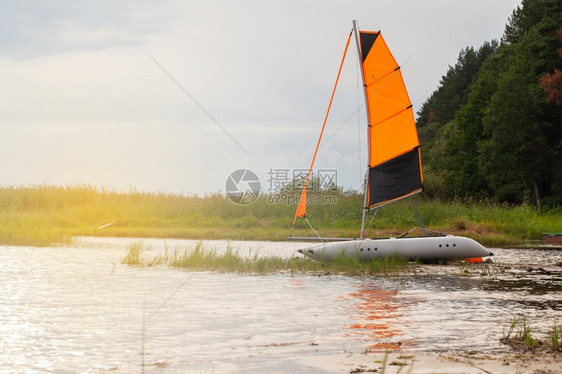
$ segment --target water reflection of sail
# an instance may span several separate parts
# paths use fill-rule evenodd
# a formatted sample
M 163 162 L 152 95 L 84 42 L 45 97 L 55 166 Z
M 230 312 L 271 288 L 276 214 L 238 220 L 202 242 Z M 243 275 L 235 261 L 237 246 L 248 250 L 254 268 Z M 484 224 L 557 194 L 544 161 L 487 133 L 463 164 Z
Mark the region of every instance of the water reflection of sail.
M 354 336 L 359 336 L 367 338 L 370 342 L 366 351 L 375 352 L 384 351 L 390 349 L 400 349 L 404 343 L 403 338 L 405 336 L 404 325 L 399 321 L 405 310 L 409 307 L 408 303 L 403 303 L 398 296 L 398 291 L 394 289 L 375 288 L 371 285 L 360 285 L 355 292 L 350 293 L 349 296 L 360 301 L 353 306 L 357 314 L 353 314 L 349 317 L 357 322 L 346 326 L 350 331 L 345 335 Z M 409 345 L 414 345 L 414 342 L 405 342 Z

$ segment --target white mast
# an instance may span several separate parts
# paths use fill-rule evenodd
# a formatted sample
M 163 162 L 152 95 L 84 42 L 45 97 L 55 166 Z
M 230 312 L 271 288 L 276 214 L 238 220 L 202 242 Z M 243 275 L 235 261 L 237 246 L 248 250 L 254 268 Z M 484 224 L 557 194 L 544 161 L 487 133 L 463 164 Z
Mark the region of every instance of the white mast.
M 355 36 L 356 43 L 360 66 L 361 73 L 363 84 L 365 100 L 365 106 L 367 113 L 368 136 L 367 155 L 368 159 L 370 159 L 370 136 L 371 126 L 369 116 L 369 112 L 367 92 L 367 88 L 365 83 L 365 79 L 364 72 L 362 64 L 362 55 L 358 25 L 356 20 L 353 20 L 353 29 Z M 370 166 L 368 162 L 365 180 L 364 201 L 362 212 L 362 219 L 360 236 L 361 240 L 363 238 L 365 222 L 366 213 L 368 210 L 368 202 L 367 200 L 369 180 L 368 181 Z

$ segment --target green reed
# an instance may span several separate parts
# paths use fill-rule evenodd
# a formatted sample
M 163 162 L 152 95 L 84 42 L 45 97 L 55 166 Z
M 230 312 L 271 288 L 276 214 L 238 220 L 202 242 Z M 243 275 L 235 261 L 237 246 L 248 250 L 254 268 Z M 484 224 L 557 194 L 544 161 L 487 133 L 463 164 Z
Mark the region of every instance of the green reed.
M 526 316 L 522 317 L 522 326 L 521 330 L 517 333 L 516 338 L 518 340 L 523 341 L 526 345 L 526 346 L 530 348 L 534 348 L 538 343 L 538 340 L 534 338 L 534 334 L 529 323 L 527 321 Z
M 553 327 L 550 333 L 550 339 L 552 348 L 556 351 L 561 351 L 562 332 L 559 327 L 558 327 L 556 318 L 555 318 L 553 323 Z
M 143 245 L 142 241 L 139 241 L 129 244 L 126 255 L 122 258 L 121 263 L 125 264 L 134 265 L 139 265 L 142 263 L 141 258 L 141 252 L 143 249 Z
M 507 333 L 504 331 L 502 340 L 506 342 L 512 340 L 520 342 L 524 344 L 526 348 L 533 349 L 539 345 L 549 345 L 552 350 L 556 352 L 561 350 L 562 332 L 559 327 L 556 318 L 554 318 L 552 327 L 548 335 L 550 342 L 546 343 L 540 339 L 535 337 L 535 334 L 526 316 L 515 316 L 510 323 Z
M 335 274 L 343 274 L 352 276 L 395 273 L 407 271 L 409 263 L 406 259 L 393 257 L 368 261 L 360 261 L 343 255 L 332 261 L 316 261 L 302 257 L 261 256 L 257 251 L 246 255 L 242 255 L 228 244 L 224 252 L 216 249 L 206 249 L 200 242 L 194 246 L 180 246 L 173 248 L 165 247 L 163 254 L 145 257 L 145 253 L 151 250 L 150 246 L 146 246 L 142 241 L 136 241 L 128 245 L 126 254 L 122 259 L 123 264 L 149 266 L 162 265 L 200 271 L 211 271 L 235 273 L 269 274 L 279 272 L 301 273 L 310 272 L 326 275 Z

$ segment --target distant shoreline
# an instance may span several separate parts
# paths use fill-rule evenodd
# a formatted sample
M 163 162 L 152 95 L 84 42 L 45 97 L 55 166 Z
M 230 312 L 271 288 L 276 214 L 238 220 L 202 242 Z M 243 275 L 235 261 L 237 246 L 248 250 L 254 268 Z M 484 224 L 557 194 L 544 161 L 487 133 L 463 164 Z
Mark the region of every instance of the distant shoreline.
M 0 187 L 0 244 L 13 245 L 49 246 L 55 243 L 70 243 L 75 236 L 153 238 L 170 238 L 204 240 L 251 240 L 286 241 L 296 209 L 296 204 L 271 204 L 265 195 L 250 204 L 240 205 L 233 202 L 226 196 L 218 193 L 205 196 L 185 196 L 173 194 L 136 192 L 122 193 L 86 186 L 57 186 L 42 185 L 25 187 Z M 489 247 L 542 246 L 542 232 L 562 232 L 562 207 L 538 212 L 529 205 L 514 206 L 495 204 L 487 201 L 469 202 L 433 200 L 418 198 L 417 203 L 425 227 L 439 232 L 470 237 Z M 309 204 L 307 215 L 309 220 L 319 234 L 326 237 L 359 237 L 362 196 L 355 192 L 337 191 L 315 192 L 319 195 L 335 197 L 330 204 Z M 379 209 L 376 219 L 368 218 L 367 237 L 399 236 L 419 225 L 411 202 L 407 199 Z M 295 238 L 316 236 L 302 219 L 298 219 L 293 234 Z

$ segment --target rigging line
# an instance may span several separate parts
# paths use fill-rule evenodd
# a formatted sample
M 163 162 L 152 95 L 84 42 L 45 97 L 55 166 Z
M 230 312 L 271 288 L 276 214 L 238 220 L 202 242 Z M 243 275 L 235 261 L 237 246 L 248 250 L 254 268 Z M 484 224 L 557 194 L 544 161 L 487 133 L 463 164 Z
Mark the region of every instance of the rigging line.
M 333 136 L 335 136 L 351 119 L 358 113 L 360 109 L 364 107 L 364 104 L 362 104 L 342 123 L 320 146 L 320 148 L 321 148 L 329 142 Z
M 145 321 L 145 323 L 149 321 L 160 309 L 162 309 L 173 296 L 188 283 L 188 281 L 192 279 L 195 274 L 200 270 L 203 265 L 204 264 L 200 264 L 190 276 L 171 294 L 169 296 Z M 225 243 L 229 241 L 228 239 L 227 239 L 220 244 L 217 249 L 220 249 Z
M 387 121 L 401 114 L 407 110 L 413 107 L 413 106 L 411 103 L 410 105 L 403 109 L 402 109 L 395 113 L 371 125 L 374 126 L 375 126 L 382 123 Z
M 368 230 L 371 225 L 374 219 L 377 215 L 378 211 L 378 209 L 375 209 L 375 213 L 372 216 L 365 229 Z
M 319 145 L 318 150 L 319 150 L 329 142 L 346 124 L 358 113 L 360 109 L 364 107 L 364 104 L 361 104 L 341 125 L 323 142 Z M 309 161 L 312 157 L 313 156 L 309 156 Z
M 427 236 L 427 233 L 424 227 L 420 213 L 418 207 L 417 202 L 414 195 L 411 198 L 412 200 L 416 216 L 418 220 L 419 225 L 425 236 Z
M 144 374 L 145 363 L 145 359 L 146 331 L 146 323 L 147 321 L 145 317 L 146 317 L 146 300 L 143 300 L 143 317 L 142 328 L 141 347 L 141 351 L 142 355 L 141 360 L 141 374 Z
M 293 229 L 297 219 L 299 216 L 306 217 L 306 192 L 309 179 L 311 175 L 314 164 L 321 142 L 334 97 L 341 73 L 343 65 L 351 39 L 352 33 L 350 33 L 348 38 L 346 44 L 334 86 L 332 92 L 327 110 L 320 133 L 319 137 L 311 163 L 301 194 L 298 207 L 297 207 L 289 235 L 291 235 Z M 303 214 L 302 207 L 304 207 L 304 216 Z
M 394 68 L 394 70 L 389 72 L 382 76 L 376 79 L 375 79 L 369 83 L 365 83 L 365 86 L 371 86 L 376 83 L 382 79 L 387 78 L 389 78 L 397 72 L 397 71 L 402 70 L 403 66 L 405 66 L 411 58 L 413 58 L 415 54 L 411 54 L 402 64 L 398 64 L 396 68 Z M 385 82 L 382 86 L 386 85 L 386 80 Z
M 388 73 L 384 76 L 373 82 L 369 84 L 366 84 L 365 88 L 368 92 L 368 86 L 371 86 L 379 80 L 385 78 L 386 78 L 382 83 L 380 86 L 374 86 L 375 90 L 370 94 L 375 95 L 383 88 L 388 84 L 390 80 L 397 72 L 402 70 L 402 68 L 410 59 L 414 57 L 415 54 L 412 54 L 405 60 L 403 64 L 399 64 L 392 72 Z
M 413 57 L 413 53 L 402 65 L 398 65 L 392 72 L 383 76 L 386 78 L 379 86 L 375 86 L 373 91 L 369 93 L 369 85 L 365 84 L 365 92 L 366 100 L 371 101 L 371 98 L 375 97 L 390 81 L 396 73 L 401 72 L 402 67 Z M 378 158 L 378 148 L 376 143 L 371 145 L 371 153 L 376 153 Z M 410 106 L 408 107 L 413 107 L 408 93 L 406 89 L 406 95 L 408 99 Z M 368 119 L 368 127 L 375 126 L 369 122 L 369 118 Z M 402 79 L 403 82 L 403 76 Z
M 415 56 L 416 53 L 412 53 L 403 63 L 398 66 L 401 68 L 406 65 L 409 61 L 411 59 Z
M 192 279 L 194 275 L 198 272 L 202 265 L 202 264 L 181 284 L 159 307 L 148 317 L 145 322 L 147 322 L 165 305 L 180 289 L 184 287 L 187 282 Z
M 365 90 L 366 90 L 368 95 L 371 97 L 377 94 L 387 85 L 397 72 L 398 72 L 402 69 L 396 69 L 384 77 L 387 78 L 383 81 L 381 85 L 373 87 L 375 89 L 370 93 L 368 92 L 369 88 L 373 85 L 371 84 L 365 86 Z
M 305 217 L 304 216 L 305 220 L 311 229 L 316 235 L 319 239 L 323 239 L 317 232 L 313 227 L 309 221 L 308 218 Z
M 253 161 L 257 162 L 255 158 L 231 135 L 210 113 L 210 112 L 205 109 L 178 81 L 149 53 L 145 51 L 145 52 L 160 68 L 163 71 L 167 74 L 169 78 L 173 80 L 180 89 L 191 98 L 193 102 L 199 106 L 215 124 L 216 124 L 245 152 Z
M 365 102 L 364 104 L 359 105 L 357 109 L 322 143 L 318 148 L 318 150 L 324 146 L 344 127 L 352 117 L 359 112 L 359 110 L 365 106 Z M 407 58 L 403 64 L 399 65 L 397 69 L 390 73 L 386 75 L 386 79 L 380 86 L 376 87 L 377 89 L 371 94 L 375 95 L 389 82 L 390 78 L 406 64 L 415 54 L 413 54 Z M 358 123 L 360 119 L 358 115 Z M 308 158 L 310 160 L 312 156 Z

